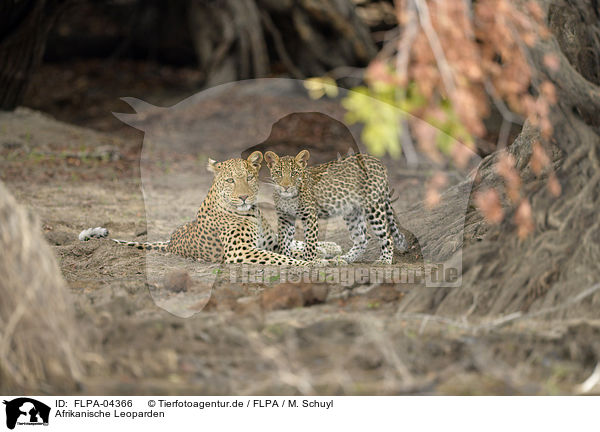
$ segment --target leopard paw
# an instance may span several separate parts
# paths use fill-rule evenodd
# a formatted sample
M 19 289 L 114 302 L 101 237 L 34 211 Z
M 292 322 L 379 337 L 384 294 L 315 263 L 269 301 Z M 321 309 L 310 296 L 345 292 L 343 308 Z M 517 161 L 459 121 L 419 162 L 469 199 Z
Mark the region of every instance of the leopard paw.
M 348 264 L 348 263 L 339 256 L 335 256 L 337 257 L 330 258 L 324 259 L 326 258 L 321 258 L 311 261 L 311 265 L 318 267 L 331 267 L 344 266 Z
M 333 242 L 319 242 L 317 246 L 317 252 L 319 257 L 324 258 L 332 258 L 338 256 L 342 254 L 342 248 L 337 243 Z

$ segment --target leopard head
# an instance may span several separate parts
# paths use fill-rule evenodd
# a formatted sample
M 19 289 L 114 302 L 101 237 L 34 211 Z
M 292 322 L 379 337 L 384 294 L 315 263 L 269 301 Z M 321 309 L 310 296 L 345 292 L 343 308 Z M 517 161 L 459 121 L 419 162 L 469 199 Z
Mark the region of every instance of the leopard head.
M 216 194 L 219 205 L 226 209 L 236 212 L 244 212 L 249 210 L 257 203 L 259 186 L 258 175 L 263 157 L 261 151 L 255 151 L 246 159 L 230 159 L 219 163 L 209 158 L 208 167 L 209 171 L 213 172 L 215 176 L 211 187 L 211 191 Z
M 278 155 L 271 151 L 265 152 L 265 161 L 270 170 L 271 178 L 274 184 L 276 192 L 283 198 L 291 198 L 297 196 L 303 180 L 310 154 L 308 150 L 302 150 L 295 157 L 291 156 L 284 156 L 280 158 Z

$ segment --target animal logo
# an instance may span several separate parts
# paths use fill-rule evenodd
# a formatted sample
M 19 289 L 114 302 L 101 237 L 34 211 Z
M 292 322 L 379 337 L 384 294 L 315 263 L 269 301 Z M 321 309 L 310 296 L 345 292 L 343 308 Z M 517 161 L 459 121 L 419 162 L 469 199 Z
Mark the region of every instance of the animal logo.
M 6 414 L 6 427 L 11 430 L 14 429 L 17 424 L 21 425 L 36 425 L 40 424 L 44 425 L 48 425 L 51 408 L 45 404 L 34 399 L 25 397 L 21 397 L 8 401 L 4 401 Z
M 275 78 L 227 83 L 201 91 L 169 107 L 159 107 L 132 97 L 121 98 L 134 112 L 113 114 L 122 122 L 144 132 L 143 144 L 140 157 L 140 171 L 147 224 L 147 242 L 163 241 L 173 227 L 194 219 L 200 204 L 214 177 L 205 169 L 207 158 L 222 160 L 247 156 L 256 150 L 284 155 L 294 155 L 316 136 L 327 145 L 310 147 L 311 163 L 316 165 L 344 158 L 351 148 L 352 154 L 367 153 L 369 149 L 362 143 L 363 128 L 360 123 L 350 123 L 339 99 L 346 97 L 350 91 L 339 88 L 337 100 L 311 99 L 301 81 Z M 410 239 L 415 260 L 422 260 L 423 266 L 406 267 L 407 282 L 424 280 L 426 287 L 459 287 L 462 282 L 462 251 L 465 220 L 476 170 L 481 158 L 467 146 L 446 135 L 444 139 L 455 144 L 456 153 L 469 162 L 463 166 L 437 161 L 424 150 L 414 146 L 409 135 L 401 141 L 406 160 L 384 160 L 390 177 L 390 185 L 394 192 L 391 199 L 399 224 L 415 237 Z M 219 263 L 187 263 L 149 252 L 146 256 L 146 276 L 156 305 L 180 317 L 192 316 L 207 303 L 215 280 L 227 276 Z M 190 309 L 172 296 L 162 295 L 166 277 L 175 268 L 185 267 L 195 284 L 186 293 L 194 307 Z M 273 211 L 272 191 L 265 185 L 260 187 L 257 202 L 263 209 Z M 409 114 L 380 100 L 369 98 L 374 106 L 385 105 L 384 110 L 392 110 L 399 119 L 405 119 Z M 438 129 L 424 120 L 412 118 L 415 123 L 436 137 Z M 326 128 L 316 120 L 317 114 L 333 119 Z M 326 233 L 326 222 L 321 219 L 320 233 Z M 339 138 L 348 143 L 347 147 L 338 144 Z M 263 169 L 263 179 L 267 182 L 267 170 Z M 338 129 L 346 129 L 343 135 Z M 274 221 L 268 213 L 272 226 Z

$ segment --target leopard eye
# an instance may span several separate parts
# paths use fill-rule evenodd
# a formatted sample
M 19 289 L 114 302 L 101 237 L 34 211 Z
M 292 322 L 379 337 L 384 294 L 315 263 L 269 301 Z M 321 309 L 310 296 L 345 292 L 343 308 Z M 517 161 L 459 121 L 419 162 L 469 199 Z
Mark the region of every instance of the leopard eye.
M 252 180 L 254 177 L 254 176 L 255 175 L 252 174 L 248 175 L 247 180 L 248 181 Z
M 228 178 L 227 177 L 226 182 L 230 183 L 234 183 L 234 179 L 232 178 Z

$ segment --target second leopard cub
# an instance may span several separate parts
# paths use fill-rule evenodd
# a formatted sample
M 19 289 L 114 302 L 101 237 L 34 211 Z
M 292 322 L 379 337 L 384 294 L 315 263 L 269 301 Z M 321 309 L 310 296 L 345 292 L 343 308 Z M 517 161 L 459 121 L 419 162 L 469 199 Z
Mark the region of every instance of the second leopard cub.
M 318 234 L 318 218 L 328 218 L 341 215 L 347 224 L 353 244 L 352 248 L 340 258 L 347 262 L 354 262 L 364 254 L 368 242 L 367 221 L 380 242 L 381 252 L 377 264 L 392 264 L 394 245 L 402 252 L 407 249 L 404 236 L 399 230 L 399 225 L 391 203 L 389 187 L 386 169 L 378 159 L 366 154 L 357 154 L 315 166 L 306 166 L 310 155 L 308 150 L 302 150 L 295 156 L 279 156 L 271 151 L 266 152 L 264 158 L 270 170 L 275 189 L 274 200 L 278 217 L 278 229 L 279 249 L 283 255 L 291 255 L 290 245 L 295 233 L 295 219 L 300 218 L 303 222 L 305 238 L 304 259 L 309 260 L 315 257 Z

